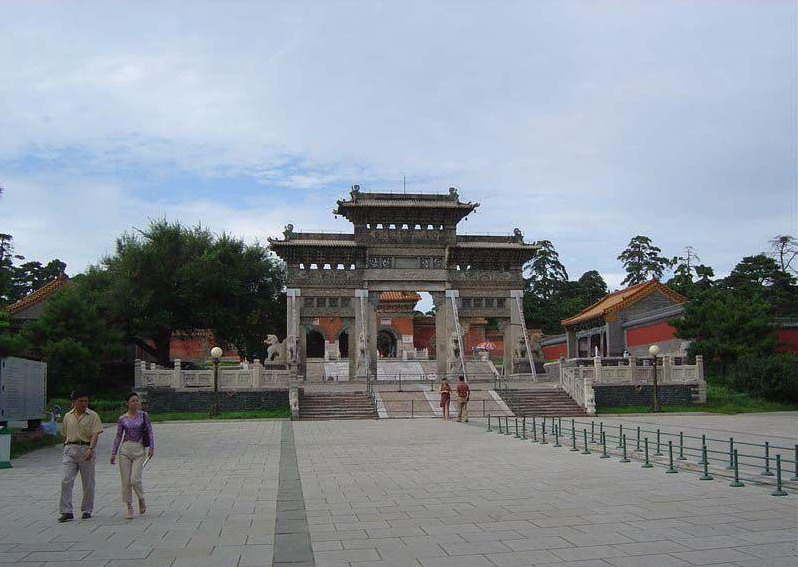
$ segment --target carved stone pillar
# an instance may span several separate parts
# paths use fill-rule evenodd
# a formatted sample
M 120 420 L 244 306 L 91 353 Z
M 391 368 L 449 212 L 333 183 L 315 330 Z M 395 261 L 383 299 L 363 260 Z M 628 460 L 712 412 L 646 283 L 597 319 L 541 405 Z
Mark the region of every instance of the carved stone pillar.
M 437 375 L 439 380 L 446 375 L 447 367 L 448 345 L 447 341 L 448 333 L 445 304 L 445 292 L 431 292 L 431 294 L 435 308 L 435 326 Z
M 350 334 L 350 380 L 355 378 L 368 371 L 368 343 L 367 306 L 368 290 L 360 289 L 354 290 L 354 301 L 355 323 L 353 331 Z
M 378 329 L 377 316 L 377 309 L 380 297 L 380 292 L 369 292 L 367 306 L 367 317 L 369 364 L 369 375 L 372 380 L 376 380 L 378 371 L 378 361 L 379 357 L 378 353 L 377 336 Z
M 305 367 L 304 360 L 305 350 L 300 347 L 300 305 L 301 289 L 286 289 L 287 301 L 287 317 L 285 358 L 289 371 L 290 379 L 295 380 L 300 376 L 304 377 Z

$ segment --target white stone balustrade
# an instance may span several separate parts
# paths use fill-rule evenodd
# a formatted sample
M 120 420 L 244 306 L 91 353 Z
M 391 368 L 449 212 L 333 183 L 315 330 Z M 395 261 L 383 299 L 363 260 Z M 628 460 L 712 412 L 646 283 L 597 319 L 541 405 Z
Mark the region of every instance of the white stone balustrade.
M 545 364 L 547 373 L 559 375 L 560 385 L 574 400 L 590 414 L 595 414 L 595 396 L 594 385 L 653 385 L 654 367 L 650 364 L 650 359 L 646 359 L 647 365 L 638 365 L 636 358 L 622 359 L 606 359 L 614 364 L 602 364 L 606 360 L 598 356 L 592 359 L 562 359 L 558 362 Z M 692 384 L 699 386 L 701 402 L 706 402 L 706 387 L 704 379 L 703 357 L 697 355 L 695 364 L 675 364 L 673 355 L 666 355 L 661 358 L 661 366 L 657 366 L 657 386 Z
M 175 360 L 173 368 L 166 368 L 140 360 L 135 360 L 135 388 L 169 388 L 179 391 L 200 391 L 213 389 L 213 376 L 214 370 L 213 366 L 200 370 L 190 370 L 182 368 L 180 360 Z M 218 366 L 218 389 L 224 391 L 288 388 L 289 371 L 281 367 L 265 367 L 258 359 L 251 364 L 231 366 Z

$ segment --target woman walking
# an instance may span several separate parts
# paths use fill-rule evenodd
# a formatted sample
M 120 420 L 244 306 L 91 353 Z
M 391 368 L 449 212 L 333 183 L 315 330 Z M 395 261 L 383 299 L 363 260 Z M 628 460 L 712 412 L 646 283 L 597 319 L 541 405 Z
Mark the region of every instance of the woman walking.
M 140 401 L 136 392 L 128 394 L 127 403 L 128 411 L 119 417 L 116 437 L 114 442 L 110 462 L 114 465 L 118 454 L 122 488 L 122 500 L 127 505 L 126 519 L 133 519 L 132 490 L 137 493 L 140 514 L 147 512 L 142 483 L 141 475 L 146 455 L 151 458 L 154 454 L 155 438 L 153 429 L 147 413 L 140 410 Z
M 440 391 L 440 406 L 443 412 L 443 421 L 448 421 L 450 413 L 450 401 L 452 389 L 446 377 L 443 377 L 441 384 Z

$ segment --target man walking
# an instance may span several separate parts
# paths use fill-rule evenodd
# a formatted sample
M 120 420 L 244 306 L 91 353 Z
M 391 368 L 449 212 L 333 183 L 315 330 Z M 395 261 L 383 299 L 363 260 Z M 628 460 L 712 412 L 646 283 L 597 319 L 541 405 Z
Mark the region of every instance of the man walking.
M 459 376 L 456 390 L 457 396 L 457 402 L 458 414 L 457 421 L 459 422 L 463 421 L 468 422 L 468 414 L 467 405 L 470 398 L 470 387 L 466 384 L 464 376 Z
M 93 510 L 95 483 L 95 462 L 94 455 L 99 435 L 103 430 L 101 421 L 97 413 L 88 409 L 89 399 L 88 392 L 79 390 L 72 393 L 73 408 L 64 416 L 62 424 L 62 434 L 64 441 L 62 479 L 60 503 L 60 516 L 57 522 L 65 522 L 74 519 L 72 499 L 73 485 L 78 472 L 81 476 L 83 495 L 81 507 L 82 519 L 90 518 Z

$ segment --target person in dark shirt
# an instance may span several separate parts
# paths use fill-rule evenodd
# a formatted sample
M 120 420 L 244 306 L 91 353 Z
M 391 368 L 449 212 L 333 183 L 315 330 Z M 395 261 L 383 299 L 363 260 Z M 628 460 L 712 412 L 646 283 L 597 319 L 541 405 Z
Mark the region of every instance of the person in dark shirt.
M 458 414 L 457 421 L 459 422 L 463 421 L 468 422 L 468 414 L 467 405 L 470 398 L 470 387 L 466 384 L 464 376 L 459 376 L 456 391 L 457 395 L 456 402 L 457 402 Z

